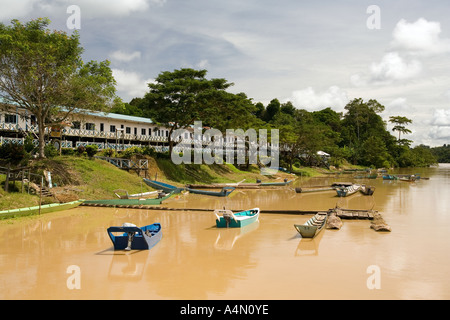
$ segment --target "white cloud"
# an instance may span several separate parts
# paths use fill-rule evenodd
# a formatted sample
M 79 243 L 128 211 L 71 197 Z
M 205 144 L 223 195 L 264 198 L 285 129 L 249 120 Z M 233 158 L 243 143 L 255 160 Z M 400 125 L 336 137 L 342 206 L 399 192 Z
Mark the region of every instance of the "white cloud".
M 2 21 L 6 20 L 10 20 L 14 18 L 20 18 L 25 16 L 33 10 L 33 5 L 40 0 L 0 0 L 0 20 Z
M 134 72 L 129 72 L 124 70 L 116 69 L 112 69 L 113 75 L 117 83 L 117 90 L 120 96 L 125 99 L 131 99 L 135 97 L 143 97 L 148 90 L 148 83 L 153 82 L 153 79 L 144 79 L 142 75 L 138 73 Z
M 425 55 L 436 54 L 450 51 L 450 39 L 440 39 L 441 27 L 439 22 L 429 21 L 423 18 L 419 18 L 416 22 L 410 23 L 403 19 L 398 22 L 393 32 L 393 38 L 392 45 L 396 48 L 402 49 L 412 54 L 418 54 Z
M 88 0 L 79 0 L 76 5 L 80 6 L 82 18 L 85 14 L 89 17 L 114 16 L 124 16 L 128 15 L 133 12 L 144 11 L 148 9 L 150 4 L 148 0 L 94 0 L 96 1 Z
M 362 86 L 368 84 L 382 84 L 380 85 L 390 84 L 394 82 L 413 78 L 419 75 L 422 70 L 422 64 L 419 60 L 413 59 L 408 62 L 396 52 L 389 52 L 383 56 L 382 60 L 378 63 L 372 63 L 369 69 L 369 74 L 355 74 L 350 77 L 350 82 L 355 86 Z
M 331 107 L 335 110 L 339 111 L 344 109 L 345 105 L 349 102 L 349 99 L 346 92 L 341 89 L 337 86 L 330 86 L 326 91 L 318 93 L 311 87 L 301 90 L 294 91 L 290 100 L 297 108 L 301 108 L 318 110 L 327 107 Z
M 122 62 L 129 62 L 135 59 L 139 59 L 141 56 L 141 52 L 139 51 L 135 51 L 131 53 L 124 52 L 120 50 L 113 52 L 110 55 L 110 57 L 114 60 Z
M 403 114 L 414 111 L 415 109 L 407 103 L 407 99 L 403 97 L 400 97 L 393 100 L 385 105 L 386 109 L 385 112 L 390 115 L 398 114 L 402 113 Z
M 449 126 L 450 128 L 450 109 L 444 110 L 446 109 L 436 109 L 434 113 L 431 122 L 432 125 L 439 126 Z

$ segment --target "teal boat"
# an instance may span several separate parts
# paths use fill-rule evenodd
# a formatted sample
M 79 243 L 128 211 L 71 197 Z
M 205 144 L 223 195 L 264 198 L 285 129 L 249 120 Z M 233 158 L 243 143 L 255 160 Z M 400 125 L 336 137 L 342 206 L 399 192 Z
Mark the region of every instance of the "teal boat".
M 234 213 L 230 210 L 220 209 L 214 211 L 216 218 L 216 226 L 219 228 L 238 228 L 243 227 L 252 223 L 258 220 L 260 212 L 260 208 L 255 208 L 236 213 Z
M 33 215 L 37 214 L 41 214 L 60 211 L 66 210 L 77 207 L 85 201 L 83 200 L 77 200 L 72 202 L 62 203 L 55 203 L 38 206 L 28 207 L 24 208 L 12 209 L 0 211 L 0 219 L 7 219 L 17 217 Z
M 189 188 L 186 188 L 186 190 L 190 192 L 190 193 L 206 195 L 222 197 L 225 197 L 235 190 L 235 188 L 233 187 L 223 187 L 221 191 L 217 191 L 201 190 Z
M 383 175 L 383 180 L 398 180 L 398 177 L 394 175 Z
M 301 225 L 294 224 L 295 229 L 301 234 L 302 238 L 313 238 L 322 230 L 326 223 L 327 219 L 327 212 L 319 212 L 306 222 L 305 224 Z
M 179 193 L 185 189 L 183 188 L 177 187 L 160 181 L 152 180 L 144 178 L 144 182 L 149 186 L 157 190 L 162 190 L 166 193 L 172 193 L 172 192 L 176 194 Z
M 168 194 L 163 197 L 158 198 L 142 199 L 115 199 L 93 200 L 88 200 L 84 201 L 83 205 L 90 206 L 130 206 L 139 205 L 137 206 L 146 205 L 159 205 L 165 200 L 169 198 L 173 195 L 173 192 Z

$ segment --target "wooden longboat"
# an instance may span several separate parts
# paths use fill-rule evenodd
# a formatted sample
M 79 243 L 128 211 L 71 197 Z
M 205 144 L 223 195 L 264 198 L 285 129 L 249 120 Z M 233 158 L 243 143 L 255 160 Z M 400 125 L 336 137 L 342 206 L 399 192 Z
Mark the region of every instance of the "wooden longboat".
M 143 178 L 144 182 L 151 187 L 157 190 L 162 190 L 166 193 L 182 193 L 180 192 L 184 190 L 184 188 L 178 187 L 159 181 Z
M 92 200 L 88 200 L 84 201 L 83 205 L 105 205 L 109 206 L 122 205 L 124 206 L 129 205 L 159 205 L 165 200 L 169 198 L 173 195 L 173 192 L 159 198 L 141 199 L 114 199 Z
M 26 216 L 33 215 L 41 213 L 41 214 L 60 211 L 66 210 L 77 207 L 85 201 L 83 200 L 77 200 L 72 202 L 62 203 L 55 203 L 38 206 L 27 207 L 25 208 L 12 209 L 0 211 L 0 219 L 7 219 L 22 216 Z
M 354 194 L 361 189 L 361 185 L 357 184 L 352 184 L 354 185 L 344 187 L 340 187 L 336 188 L 337 196 L 342 197 L 346 197 Z
M 314 238 L 324 227 L 326 223 L 328 215 L 327 212 L 318 212 L 318 213 L 308 220 L 305 224 L 301 225 L 294 224 L 295 229 L 301 234 L 302 238 Z
M 365 195 L 373 195 L 374 191 L 375 191 L 375 187 L 371 186 L 362 185 L 360 189 L 360 192 Z
M 221 191 L 217 191 L 201 190 L 189 188 L 186 188 L 187 191 L 194 194 L 199 194 L 212 196 L 225 197 L 235 190 L 235 188 L 233 187 L 223 187 Z

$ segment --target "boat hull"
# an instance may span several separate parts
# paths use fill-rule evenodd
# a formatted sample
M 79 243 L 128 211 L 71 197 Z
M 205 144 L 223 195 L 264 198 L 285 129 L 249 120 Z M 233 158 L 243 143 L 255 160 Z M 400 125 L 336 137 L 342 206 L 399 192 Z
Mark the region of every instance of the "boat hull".
M 88 200 L 84 201 L 83 205 L 99 205 L 116 206 L 122 205 L 124 206 L 129 205 L 159 205 L 165 200 L 169 198 L 174 194 L 172 193 L 169 194 L 161 198 L 141 199 L 114 199 L 92 200 Z
M 149 250 L 154 246 L 161 240 L 162 236 L 161 223 L 154 223 L 154 224 L 138 228 L 139 227 L 131 226 L 111 227 L 107 229 L 108 234 L 114 246 L 114 250 Z M 114 232 L 121 232 L 121 235 L 114 235 Z M 130 239 L 129 234 L 133 234 L 131 242 Z
M 166 193 L 170 193 L 172 192 L 176 194 L 179 193 L 184 190 L 184 188 L 176 187 L 172 185 L 165 183 L 159 181 L 151 180 L 144 178 L 144 182 L 149 186 L 157 190 L 162 190 Z
M 0 219 L 7 219 L 21 216 L 25 216 L 39 214 L 39 211 L 41 214 L 60 211 L 66 210 L 77 207 L 85 201 L 83 200 L 74 201 L 65 203 L 57 203 L 44 205 L 38 206 L 29 207 L 25 208 L 12 209 L 8 210 L 0 211 Z
M 354 184 L 354 185 L 347 187 L 342 187 L 336 188 L 336 192 L 338 197 L 346 197 L 354 194 L 361 189 L 361 185 Z
M 228 218 L 225 214 L 220 217 L 217 212 L 222 210 L 216 210 L 215 215 L 216 213 L 216 228 L 240 228 L 251 224 L 258 221 L 260 212 L 259 208 L 255 208 L 248 210 L 244 211 L 233 214 L 235 218 L 232 217 Z
M 326 223 L 327 219 L 327 213 L 318 213 L 310 219 L 304 224 L 300 225 L 296 224 L 294 224 L 295 229 L 301 234 L 302 238 L 314 238 L 324 227 Z
M 224 197 L 228 196 L 231 192 L 233 192 L 235 188 L 233 187 L 224 187 L 221 191 L 217 191 L 199 190 L 190 188 L 186 188 L 186 190 L 190 192 L 190 193 L 206 195 L 213 196 Z

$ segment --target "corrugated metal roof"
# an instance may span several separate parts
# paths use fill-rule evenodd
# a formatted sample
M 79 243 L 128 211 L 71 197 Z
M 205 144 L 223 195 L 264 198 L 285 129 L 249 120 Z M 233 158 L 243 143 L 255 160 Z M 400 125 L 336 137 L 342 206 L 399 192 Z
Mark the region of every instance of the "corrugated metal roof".
M 149 124 L 153 124 L 153 122 L 151 119 L 147 118 L 132 116 L 120 114 L 111 113 L 99 112 L 86 112 L 87 115 L 89 115 L 106 118 L 118 120 L 146 123 Z

